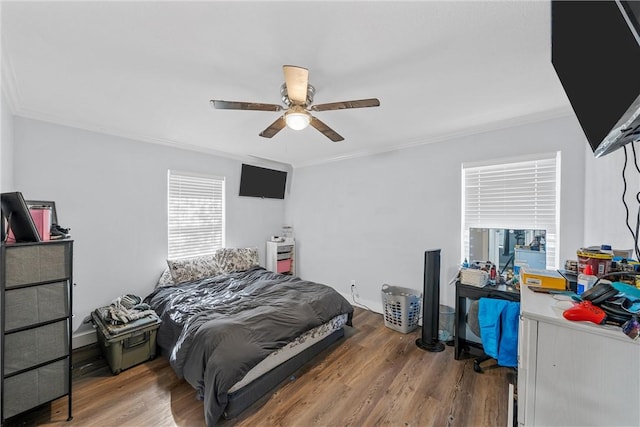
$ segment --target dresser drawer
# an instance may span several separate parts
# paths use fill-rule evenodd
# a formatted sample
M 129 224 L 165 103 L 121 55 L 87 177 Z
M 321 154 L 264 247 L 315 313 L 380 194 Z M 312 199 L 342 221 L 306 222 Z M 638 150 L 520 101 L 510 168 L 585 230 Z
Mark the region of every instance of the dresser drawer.
M 31 329 L 5 335 L 4 374 L 7 375 L 25 369 L 68 355 L 69 353 L 68 331 L 67 320 L 62 321 Z
M 293 245 L 285 245 L 283 246 L 278 246 L 277 251 L 277 253 L 292 252 L 293 250 Z
M 4 384 L 4 393 L 2 397 L 4 405 L 4 415 L 5 419 L 60 397 L 69 393 L 69 363 L 68 358 L 44 366 L 37 369 L 25 372 L 5 379 Z
M 6 268 L 5 285 L 6 289 L 16 286 L 53 280 L 62 280 L 70 277 L 71 271 L 70 256 L 71 258 L 70 244 L 63 244 L 53 243 L 49 244 L 6 246 L 6 259 L 5 264 Z
M 68 281 L 52 283 L 30 287 L 10 289 L 5 292 L 5 331 L 11 331 L 11 330 L 68 316 L 69 314 Z

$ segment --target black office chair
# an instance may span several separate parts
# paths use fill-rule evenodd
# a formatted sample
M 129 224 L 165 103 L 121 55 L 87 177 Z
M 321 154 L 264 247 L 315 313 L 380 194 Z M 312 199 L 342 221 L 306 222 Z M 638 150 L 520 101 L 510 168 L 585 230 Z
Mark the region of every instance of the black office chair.
M 467 315 L 467 324 L 472 332 L 479 337 L 481 337 L 480 326 L 478 318 L 479 306 L 479 300 L 473 300 L 469 308 Z M 475 372 L 480 373 L 484 373 L 480 364 L 486 361 L 492 359 L 492 358 L 483 352 L 483 354 L 475 358 L 473 368 Z
M 471 304 L 468 311 L 467 316 L 467 323 L 471 331 L 479 337 L 482 338 L 481 335 L 480 324 L 478 316 L 479 310 L 479 300 L 474 300 Z M 481 364 L 486 361 L 492 359 L 492 357 L 483 352 L 483 354 L 475 359 L 473 368 L 475 372 L 479 373 L 483 373 Z M 512 297 L 507 297 L 500 295 L 495 297 L 491 296 L 490 298 L 502 299 L 504 300 L 513 301 Z

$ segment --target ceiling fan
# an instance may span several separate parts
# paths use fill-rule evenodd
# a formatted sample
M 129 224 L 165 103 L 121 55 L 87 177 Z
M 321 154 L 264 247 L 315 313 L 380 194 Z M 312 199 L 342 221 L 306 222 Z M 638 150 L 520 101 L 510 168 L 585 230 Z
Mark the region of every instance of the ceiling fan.
M 281 87 L 282 101 L 287 107 L 283 115 L 277 119 L 258 135 L 270 139 L 286 126 L 295 130 L 301 130 L 310 125 L 336 143 L 345 139 L 319 119 L 311 115 L 310 111 L 323 111 L 370 107 L 376 107 L 381 104 L 377 98 L 336 102 L 312 105 L 315 89 L 308 81 L 308 69 L 301 67 L 289 65 L 283 65 L 285 82 Z M 217 109 L 272 111 L 278 112 L 284 109 L 281 105 L 276 104 L 215 100 L 210 100 L 211 106 Z

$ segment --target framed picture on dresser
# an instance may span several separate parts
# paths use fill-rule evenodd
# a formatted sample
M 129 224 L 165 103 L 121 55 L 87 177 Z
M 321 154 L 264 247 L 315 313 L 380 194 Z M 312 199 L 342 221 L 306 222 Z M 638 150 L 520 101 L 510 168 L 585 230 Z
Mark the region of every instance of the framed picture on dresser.
M 5 237 L 8 242 L 11 237 L 9 230 L 11 231 L 16 242 L 40 242 L 41 238 L 21 192 L 10 192 L 8 193 L 1 193 L 0 197 L 2 216 L 8 225 L 8 229 Z

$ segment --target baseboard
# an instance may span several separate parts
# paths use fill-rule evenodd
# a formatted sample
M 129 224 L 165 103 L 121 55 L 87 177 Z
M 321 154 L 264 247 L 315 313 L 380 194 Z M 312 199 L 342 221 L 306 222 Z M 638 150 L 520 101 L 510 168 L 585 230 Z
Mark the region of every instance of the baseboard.
M 354 306 L 366 309 L 382 315 L 383 311 L 382 302 L 380 301 L 373 301 L 361 298 L 357 298 L 355 303 L 352 295 L 337 291 Z
M 75 349 L 87 346 L 92 344 L 97 343 L 97 338 L 96 334 L 95 329 L 91 328 L 90 330 L 77 331 L 73 333 L 72 338 L 72 349 Z

